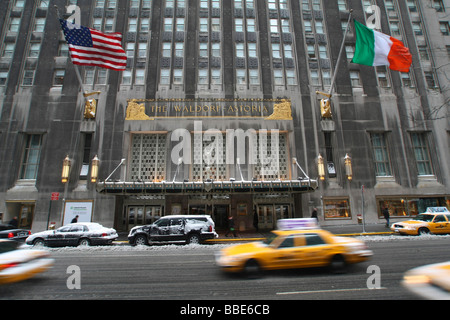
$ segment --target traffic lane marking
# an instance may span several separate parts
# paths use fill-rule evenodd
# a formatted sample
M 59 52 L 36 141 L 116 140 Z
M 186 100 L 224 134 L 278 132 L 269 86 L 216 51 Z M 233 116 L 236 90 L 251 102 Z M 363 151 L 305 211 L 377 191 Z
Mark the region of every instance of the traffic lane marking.
M 339 292 L 356 291 L 378 290 L 383 290 L 388 288 L 382 287 L 378 288 L 358 288 L 338 289 L 318 290 L 299 291 L 287 292 L 277 292 L 276 295 L 287 295 L 302 294 L 321 293 Z

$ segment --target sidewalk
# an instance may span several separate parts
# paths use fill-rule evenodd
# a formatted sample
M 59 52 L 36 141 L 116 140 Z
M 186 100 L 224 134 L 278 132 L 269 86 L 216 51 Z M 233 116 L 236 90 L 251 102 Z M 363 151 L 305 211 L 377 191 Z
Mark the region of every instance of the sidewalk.
M 384 223 L 382 224 L 366 224 L 363 232 L 363 226 L 359 224 L 343 225 L 321 226 L 321 228 L 330 232 L 336 235 L 343 236 L 373 235 L 390 234 L 392 233 L 389 228 L 386 227 Z M 243 232 L 236 231 L 236 238 L 231 233 L 227 238 L 225 235 L 226 231 L 218 231 L 219 237 L 215 239 L 209 240 L 207 242 L 219 242 L 256 241 L 260 240 L 265 239 L 270 230 L 266 230 L 258 232 L 254 230 L 251 230 Z
M 366 224 L 364 227 L 364 233 L 362 224 L 339 225 L 327 226 L 321 226 L 321 228 L 330 232 L 336 235 L 345 236 L 374 235 L 390 234 L 393 233 L 383 224 Z M 229 242 L 252 241 L 259 241 L 265 239 L 270 230 L 262 230 L 258 232 L 255 230 L 250 230 L 242 232 L 236 231 L 236 238 L 231 233 L 227 238 L 225 235 L 227 230 L 216 231 L 220 237 L 206 241 L 209 243 L 224 243 Z M 119 238 L 115 241 L 128 242 L 127 236 L 128 232 L 119 232 Z

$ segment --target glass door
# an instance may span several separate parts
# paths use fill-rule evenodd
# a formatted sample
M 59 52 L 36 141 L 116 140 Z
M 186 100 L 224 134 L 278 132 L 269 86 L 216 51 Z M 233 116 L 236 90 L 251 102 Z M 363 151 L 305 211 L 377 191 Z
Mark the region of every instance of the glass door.
M 127 212 L 127 226 L 128 230 L 132 230 L 131 229 L 136 226 L 143 225 L 144 217 L 144 206 L 129 206 Z

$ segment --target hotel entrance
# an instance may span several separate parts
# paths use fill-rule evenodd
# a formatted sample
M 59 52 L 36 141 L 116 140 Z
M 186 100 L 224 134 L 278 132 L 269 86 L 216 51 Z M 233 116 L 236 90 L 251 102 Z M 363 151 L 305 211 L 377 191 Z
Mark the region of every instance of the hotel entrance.
M 258 220 L 258 225 L 259 229 L 268 229 L 272 230 L 277 228 L 277 220 L 282 219 L 291 218 L 292 214 L 291 205 L 289 204 L 257 204 Z
M 188 211 L 190 215 L 210 215 L 213 220 L 215 224 L 215 230 L 223 230 L 227 228 L 227 219 L 229 215 L 229 210 L 230 204 L 193 204 L 189 206 L 189 211 Z
M 128 231 L 132 229 L 133 227 L 137 226 L 150 224 L 154 222 L 158 219 L 163 215 L 163 206 L 143 205 L 131 205 L 126 207 L 126 215 L 125 219 L 126 225 Z

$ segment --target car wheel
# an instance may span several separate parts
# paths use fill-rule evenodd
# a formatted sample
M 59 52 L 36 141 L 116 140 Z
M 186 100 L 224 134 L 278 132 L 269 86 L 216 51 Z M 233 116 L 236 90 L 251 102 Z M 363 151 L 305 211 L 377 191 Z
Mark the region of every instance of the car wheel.
M 193 234 L 189 235 L 187 242 L 189 244 L 199 244 L 200 242 L 200 236 L 197 234 Z
M 336 255 L 332 257 L 332 258 L 329 266 L 332 272 L 335 273 L 344 273 L 346 268 L 346 264 L 345 259 L 342 255 Z
M 252 259 L 250 260 L 249 260 L 245 263 L 243 271 L 245 277 L 246 277 L 249 279 L 256 279 L 261 277 L 262 275 L 262 270 L 260 265 L 256 260 Z
M 137 235 L 139 236 L 136 236 L 134 243 L 136 245 L 147 245 L 148 243 L 146 236 L 142 235 Z
M 81 238 L 78 244 L 80 246 L 90 246 L 90 240 L 86 238 L 83 238 L 82 240 Z
M 423 227 L 418 230 L 418 235 L 426 235 L 430 234 L 430 232 L 428 228 Z
M 45 246 L 45 242 L 44 239 L 40 238 L 38 238 L 33 241 L 33 246 L 40 247 L 41 247 Z

